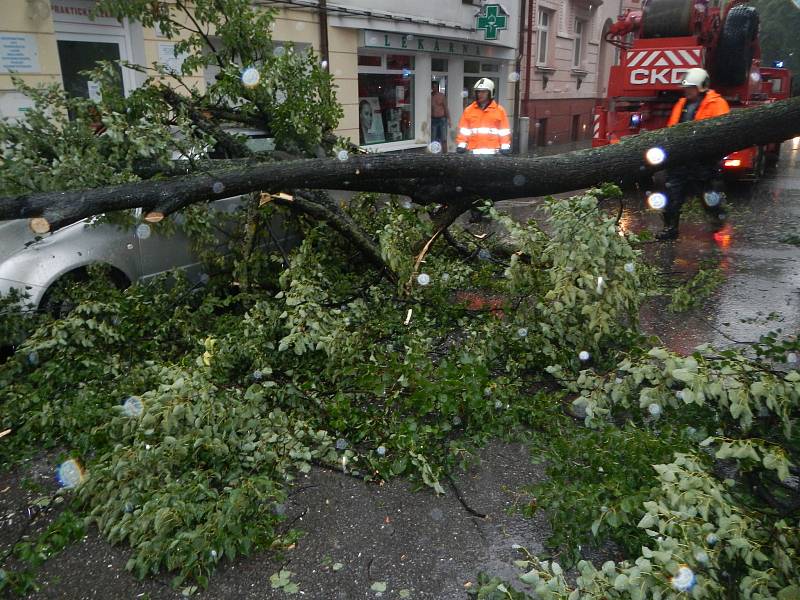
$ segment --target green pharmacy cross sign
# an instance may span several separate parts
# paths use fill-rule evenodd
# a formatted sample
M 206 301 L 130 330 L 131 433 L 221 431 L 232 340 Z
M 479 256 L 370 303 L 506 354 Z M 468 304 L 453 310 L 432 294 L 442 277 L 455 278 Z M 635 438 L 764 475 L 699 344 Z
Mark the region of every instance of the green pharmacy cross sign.
M 483 15 L 478 14 L 477 21 L 477 30 L 485 30 L 485 40 L 496 40 L 498 35 L 498 31 L 507 29 L 507 23 L 508 19 L 503 8 L 498 4 L 487 4 Z

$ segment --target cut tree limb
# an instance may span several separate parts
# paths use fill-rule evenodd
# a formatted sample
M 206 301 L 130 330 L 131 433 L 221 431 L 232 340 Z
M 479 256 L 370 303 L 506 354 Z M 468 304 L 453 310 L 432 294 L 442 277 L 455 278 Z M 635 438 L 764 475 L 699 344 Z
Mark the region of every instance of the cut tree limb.
M 800 97 L 739 111 L 714 119 L 689 123 L 625 138 L 620 144 L 541 158 L 493 157 L 417 154 L 351 156 L 348 160 L 314 159 L 262 164 L 208 173 L 200 173 L 159 181 L 145 181 L 88 190 L 40 193 L 0 199 L 0 219 L 42 217 L 48 222 L 52 230 L 96 214 L 141 207 L 168 214 L 190 204 L 257 191 L 272 192 L 300 189 L 338 189 L 406 194 L 421 204 L 447 204 L 448 210 L 442 221 L 450 220 L 453 212 L 463 212 L 478 198 L 505 199 L 537 196 L 580 189 L 608 181 L 617 182 L 645 175 L 661 168 L 721 156 L 745 147 L 780 141 L 800 135 Z M 645 152 L 656 145 L 666 152 L 666 161 L 660 166 L 648 165 L 644 159 Z
M 280 195 L 274 195 L 272 199 L 275 203 L 289 208 L 294 212 L 307 215 L 318 220 L 324 220 L 362 252 L 372 264 L 380 269 L 385 269 L 386 274 L 391 281 L 396 282 L 397 278 L 395 273 L 385 264 L 378 246 L 349 216 L 338 208 L 335 202 L 325 191 L 311 190 L 298 190 L 292 200 L 286 200 Z

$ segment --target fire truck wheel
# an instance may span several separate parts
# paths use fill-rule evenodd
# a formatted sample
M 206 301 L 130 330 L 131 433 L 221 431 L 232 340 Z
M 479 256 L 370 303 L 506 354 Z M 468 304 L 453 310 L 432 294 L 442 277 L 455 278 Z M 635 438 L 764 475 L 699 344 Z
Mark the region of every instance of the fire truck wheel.
M 722 87 L 743 85 L 749 76 L 754 52 L 753 42 L 757 39 L 759 24 L 758 10 L 753 6 L 737 5 L 729 11 L 723 25 L 715 55 L 714 66 L 714 76 L 712 80 L 714 84 Z

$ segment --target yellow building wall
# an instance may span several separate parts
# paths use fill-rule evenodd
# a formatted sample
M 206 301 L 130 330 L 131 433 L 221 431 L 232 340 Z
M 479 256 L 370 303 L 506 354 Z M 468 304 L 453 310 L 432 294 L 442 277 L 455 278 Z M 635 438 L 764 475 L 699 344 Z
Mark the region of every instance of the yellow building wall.
M 154 28 L 142 28 L 142 32 L 146 67 L 152 67 L 153 63 L 160 63 L 159 47 L 163 44 L 173 44 L 189 36 L 185 35 L 170 39 L 158 36 Z M 202 71 L 197 71 L 193 75 L 182 77 L 185 85 L 192 89 L 196 89 L 201 92 L 205 90 L 205 83 Z M 180 12 L 173 12 L 173 18 L 182 24 L 191 27 L 192 25 L 189 18 Z M 187 93 L 187 90 L 180 85 L 174 78 L 163 78 L 162 81 L 175 88 L 181 93 Z M 149 74 L 154 75 L 154 72 Z
M 20 78 L 27 84 L 32 85 L 60 82 L 60 67 L 52 17 L 45 11 L 36 12 L 33 6 L 25 0 L 2 0 L 2 21 L 0 21 L 0 33 L 25 33 L 34 35 L 38 50 L 38 56 L 40 72 L 19 74 Z M 0 74 L 0 101 L 15 89 L 10 74 Z
M 3 16 L 0 32 L 33 34 L 38 46 L 40 73 L 19 75 L 29 85 L 62 82 L 53 17 L 49 10 L 36 9 L 28 0 L 2 0 Z M 334 78 L 337 98 L 344 110 L 344 115 L 335 134 L 358 142 L 358 91 L 357 58 L 358 30 L 328 26 L 329 69 Z M 291 42 L 311 45 L 318 54 L 321 40 L 317 11 L 280 8 L 271 30 L 275 42 Z M 158 36 L 153 28 L 140 28 L 143 38 L 144 66 L 149 67 L 159 60 L 159 45 L 176 41 Z M 14 89 L 10 74 L 0 74 L 0 104 Z M 205 79 L 202 72 L 198 72 L 184 79 L 186 84 L 201 91 L 205 91 Z
M 329 69 L 334 78 L 337 98 L 343 109 L 344 114 L 335 133 L 342 137 L 349 138 L 354 144 L 359 144 L 358 97 L 358 69 L 357 64 L 358 30 L 333 27 L 329 27 L 328 37 L 329 43 Z

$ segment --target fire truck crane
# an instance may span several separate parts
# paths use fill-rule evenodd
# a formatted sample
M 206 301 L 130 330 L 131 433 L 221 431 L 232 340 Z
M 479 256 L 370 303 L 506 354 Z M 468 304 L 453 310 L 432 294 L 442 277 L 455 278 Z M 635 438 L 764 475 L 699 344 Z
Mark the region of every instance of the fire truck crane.
M 746 0 L 734 0 L 723 6 L 719 0 L 645 0 L 641 10 L 627 9 L 608 30 L 604 40 L 620 49 L 619 64 L 611 67 L 607 98 L 596 106 L 594 116 L 593 147 L 617 143 L 622 137 L 664 127 L 674 104 L 682 94 L 680 83 L 688 70 L 700 66 L 710 73 L 712 88 L 726 98 L 733 111 L 790 97 L 791 73 L 785 68 L 762 67 L 759 40 L 759 16 L 756 8 L 746 4 Z M 777 162 L 780 144 L 743 149 L 723 158 L 723 172 L 735 178 L 756 180 L 761 177 L 767 164 Z

